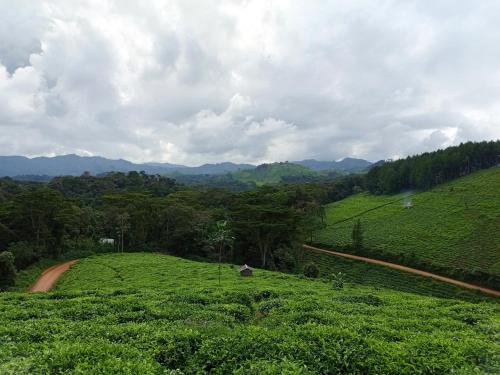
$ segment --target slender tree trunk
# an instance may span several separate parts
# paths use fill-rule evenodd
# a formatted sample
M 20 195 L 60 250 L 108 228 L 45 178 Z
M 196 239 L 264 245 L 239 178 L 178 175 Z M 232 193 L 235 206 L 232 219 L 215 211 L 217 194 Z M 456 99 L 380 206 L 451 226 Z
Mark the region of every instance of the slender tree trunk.
M 259 241 L 259 246 L 262 258 L 262 267 L 264 268 L 266 267 L 267 253 L 267 245 Z

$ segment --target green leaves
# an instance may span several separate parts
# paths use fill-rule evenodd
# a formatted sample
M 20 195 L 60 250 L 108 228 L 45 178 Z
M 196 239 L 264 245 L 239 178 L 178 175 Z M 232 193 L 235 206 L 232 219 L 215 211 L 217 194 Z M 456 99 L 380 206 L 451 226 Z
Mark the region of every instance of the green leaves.
M 223 288 L 217 287 L 217 264 L 197 262 L 169 256 L 144 253 L 94 255 L 82 260 L 63 276 L 54 291 L 46 294 L 0 293 L 0 373 L 12 373 L 141 374 L 224 374 L 228 373 L 247 374 L 407 374 L 491 372 L 499 364 L 496 355 L 500 348 L 494 338 L 500 323 L 497 305 L 493 303 L 468 303 L 453 299 L 441 299 L 383 289 L 347 284 L 340 290 L 332 291 L 330 283 L 257 269 L 253 278 L 241 278 L 231 267 L 222 267 Z

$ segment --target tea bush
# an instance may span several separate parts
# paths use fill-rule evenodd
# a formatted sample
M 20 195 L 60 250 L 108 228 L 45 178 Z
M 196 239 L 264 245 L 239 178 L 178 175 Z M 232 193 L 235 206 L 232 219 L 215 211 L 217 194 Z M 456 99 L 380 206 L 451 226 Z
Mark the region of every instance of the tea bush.
M 487 275 L 497 276 L 497 288 L 500 275 L 500 254 L 498 245 L 500 241 L 500 168 L 489 168 L 438 186 L 426 192 L 416 192 L 382 196 L 362 193 L 325 206 L 327 226 L 316 232 L 312 242 L 322 245 L 336 247 L 350 245 L 353 226 L 358 219 L 362 221 L 364 246 L 375 254 L 382 253 L 398 257 L 400 262 L 418 267 L 420 262 L 428 266 L 433 265 L 443 270 L 456 268 L 456 278 L 473 277 L 487 281 Z M 404 202 L 410 198 L 413 204 L 410 209 L 405 209 Z M 495 286 L 493 280 L 488 284 Z M 485 275 L 479 276 L 480 271 Z
M 310 263 L 306 263 L 303 268 L 303 273 L 306 277 L 313 278 L 317 278 L 319 275 L 319 269 L 315 263 L 313 262 L 308 262 Z
M 217 265 L 152 254 L 128 253 L 93 256 L 80 261 L 60 279 L 53 292 L 32 294 L 8 292 L 0 294 L 0 374 L 63 373 L 98 374 L 333 374 L 387 374 L 498 373 L 500 345 L 495 339 L 500 327 L 500 307 L 494 302 L 470 302 L 424 296 L 345 282 L 343 290 L 332 290 L 329 282 L 256 269 L 252 277 L 240 277 L 237 271 L 229 267 L 222 267 L 222 284 L 218 286 Z

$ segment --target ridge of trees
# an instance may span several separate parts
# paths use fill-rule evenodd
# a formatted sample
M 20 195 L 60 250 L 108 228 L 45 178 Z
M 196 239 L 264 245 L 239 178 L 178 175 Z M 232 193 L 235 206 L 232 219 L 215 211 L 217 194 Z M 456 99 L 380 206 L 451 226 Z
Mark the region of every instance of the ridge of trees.
M 489 168 L 500 164 L 500 141 L 486 141 L 482 142 L 469 142 L 444 149 L 409 157 L 395 161 L 387 162 L 382 165 L 373 167 L 365 176 L 365 188 L 375 194 L 386 194 L 397 193 L 406 189 L 426 190 L 432 187 L 459 177 L 464 176 L 478 170 Z

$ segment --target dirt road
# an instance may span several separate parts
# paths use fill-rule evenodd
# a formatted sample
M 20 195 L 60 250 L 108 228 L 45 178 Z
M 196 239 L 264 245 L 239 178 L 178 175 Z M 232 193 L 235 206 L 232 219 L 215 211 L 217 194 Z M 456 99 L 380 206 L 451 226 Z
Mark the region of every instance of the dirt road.
M 388 262 L 365 257 L 328 250 L 319 248 L 304 244 L 303 247 L 318 253 L 324 253 L 356 260 L 358 260 L 391 268 L 423 276 L 430 277 L 434 279 L 453 284 L 464 288 L 477 290 L 493 296 L 500 297 L 500 291 L 495 290 L 471 284 L 457 280 L 420 270 Z
M 43 272 L 29 290 L 31 292 L 45 292 L 49 291 L 62 274 L 70 268 L 74 264 L 79 260 L 73 260 L 64 263 L 55 265 L 48 268 Z

